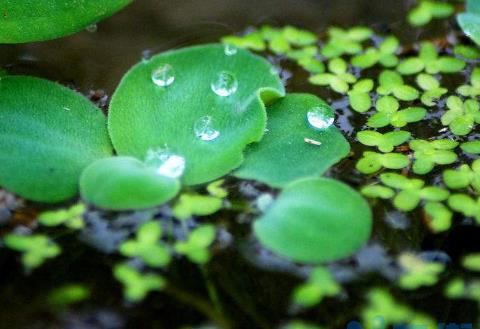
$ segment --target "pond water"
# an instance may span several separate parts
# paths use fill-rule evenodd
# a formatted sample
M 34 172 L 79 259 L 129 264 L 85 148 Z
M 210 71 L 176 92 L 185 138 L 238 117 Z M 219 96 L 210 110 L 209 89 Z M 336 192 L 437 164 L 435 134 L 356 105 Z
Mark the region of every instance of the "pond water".
M 308 311 L 298 312 L 288 307 L 291 290 L 305 278 L 306 269 L 268 254 L 256 244 L 251 235 L 250 226 L 255 214 L 246 211 L 261 192 L 270 192 L 264 185 L 227 179 L 233 207 L 246 212 L 225 210 L 209 219 L 222 227 L 220 246 L 205 271 L 185 261 L 177 260 L 167 270 L 171 285 L 165 293 L 152 295 L 138 305 L 123 303 L 121 287 L 111 276 L 111 266 L 120 259 L 110 254 L 115 243 L 130 233 L 135 222 L 149 219 L 152 215 L 149 211 L 120 214 L 105 213 L 92 210 L 86 215 L 90 227 L 80 238 L 81 242 L 71 234 L 58 231 L 54 237 L 63 247 L 63 254 L 30 274 L 23 272 L 16 254 L 0 249 L 0 328 L 182 328 L 211 322 L 233 328 L 276 328 L 290 318 L 300 318 L 324 324 L 326 328 L 345 328 L 346 322 L 357 319 L 368 289 L 375 286 L 385 286 L 401 301 L 444 322 L 476 322 L 478 318 L 478 305 L 467 300 L 454 302 L 443 297 L 442 288 L 450 277 L 446 276 L 435 289 L 427 288 L 406 292 L 392 286 L 391 279 L 399 272 L 392 257 L 403 251 L 419 252 L 426 258 L 449 261 L 448 272 L 463 273 L 458 260 L 465 253 L 480 250 L 477 242 L 480 229 L 467 221 L 461 222 L 448 232 L 434 235 L 426 229 L 422 212 L 418 211 L 407 215 L 396 210 L 387 202 L 372 203 L 375 216 L 374 231 L 370 244 L 353 258 L 332 264 L 331 269 L 347 291 L 340 298 L 329 300 Z M 84 31 L 72 36 L 52 41 L 20 45 L 0 46 L 0 65 L 13 74 L 27 74 L 61 82 L 88 95 L 105 109 L 112 94 L 124 73 L 143 57 L 167 50 L 195 44 L 216 42 L 224 35 L 241 32 L 263 24 L 278 26 L 293 25 L 305 28 L 323 35 L 331 24 L 346 27 L 357 25 L 369 26 L 379 33 L 392 33 L 407 45 L 423 39 L 444 39 L 451 27 L 447 20 L 430 23 L 425 29 L 411 29 L 404 19 L 413 1 L 327 0 L 195 0 L 171 1 L 137 0 L 134 4 L 98 25 L 95 32 Z M 365 117 L 352 114 L 344 98 L 308 83 L 308 74 L 287 62 L 281 62 L 291 77 L 287 81 L 287 91 L 314 93 L 329 101 L 337 111 L 336 123 L 353 143 L 355 132 L 365 125 Z M 91 287 L 92 295 L 88 301 L 64 310 L 51 310 L 45 302 L 45 296 L 58 285 L 80 281 Z M 358 188 L 372 180 L 368 177 L 354 171 L 355 164 L 365 147 L 354 142 L 351 156 L 332 169 L 327 175 L 336 177 Z M 12 213 L 12 220 L 0 227 L 3 233 L 20 224 L 30 225 L 37 211 L 44 209 L 41 205 L 27 204 Z M 411 125 L 414 137 L 423 138 L 438 134 L 438 118 Z M 210 303 L 208 286 L 215 285 L 224 316 L 217 314 Z M 462 79 L 457 76 L 444 83 L 453 85 Z M 439 171 L 429 175 L 433 182 L 438 179 Z M 378 72 L 371 71 L 370 75 L 375 78 Z

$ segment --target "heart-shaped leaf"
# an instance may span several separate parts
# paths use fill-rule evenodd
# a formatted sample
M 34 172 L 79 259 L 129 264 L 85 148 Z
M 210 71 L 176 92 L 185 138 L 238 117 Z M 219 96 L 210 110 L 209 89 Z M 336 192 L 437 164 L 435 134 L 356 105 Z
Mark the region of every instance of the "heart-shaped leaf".
M 80 180 L 80 188 L 82 197 L 92 204 L 105 209 L 114 210 L 142 209 L 157 206 L 171 199 L 178 193 L 180 186 L 178 179 L 166 176 L 159 173 L 153 168 L 148 166 L 135 158 L 127 157 L 113 157 L 102 159 L 95 162 L 85 169 Z
M 0 20 L 0 43 L 22 43 L 35 41 L 48 40 L 75 33 L 111 15 L 133 1 L 131 0 L 78 0 L 74 1 L 54 0 L 28 1 L 8 0 L 2 0 L 0 9 L 2 14 Z
M 200 184 L 221 177 L 241 164 L 243 150 L 247 144 L 260 140 L 263 135 L 266 124 L 266 114 L 264 102 L 271 101 L 284 94 L 284 87 L 270 64 L 265 60 L 245 50 L 238 49 L 233 54 L 222 45 L 208 45 L 188 48 L 161 54 L 137 65 L 124 77 L 112 99 L 109 115 L 109 131 L 115 148 L 119 154 L 133 156 L 143 160 L 150 148 L 166 147 L 186 160 L 186 170 L 183 180 L 186 185 Z
M 267 126 L 267 132 L 260 143 L 249 146 L 245 153 L 245 160 L 242 166 L 235 172 L 235 176 L 246 179 L 254 179 L 275 187 L 281 187 L 295 179 L 321 175 L 330 167 L 349 153 L 350 146 L 339 130 L 333 124 L 334 115 L 331 108 L 324 102 L 315 96 L 307 94 L 291 94 L 278 101 L 267 109 L 269 119 Z
M 101 111 L 85 98 L 71 90 L 52 82 L 31 77 L 13 76 L 0 77 L 0 185 L 23 197 L 34 201 L 47 202 L 57 202 L 69 199 L 77 193 L 79 177 L 83 169 L 97 159 L 110 156 L 112 151 L 106 128 L 106 120 Z
M 325 178 L 309 178 L 296 181 L 287 186 L 263 216 L 254 223 L 254 231 L 256 236 L 265 247 L 283 256 L 293 260 L 308 263 L 316 263 L 337 260 L 348 256 L 360 248 L 369 239 L 372 223 L 372 216 L 368 204 L 357 192 L 348 186 L 338 181 Z

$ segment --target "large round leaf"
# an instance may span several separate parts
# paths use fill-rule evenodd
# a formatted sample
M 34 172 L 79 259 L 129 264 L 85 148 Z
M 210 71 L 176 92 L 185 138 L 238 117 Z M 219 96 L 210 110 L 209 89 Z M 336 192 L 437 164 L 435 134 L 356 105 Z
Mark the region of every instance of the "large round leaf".
M 250 145 L 245 152 L 245 160 L 241 167 L 234 173 L 236 177 L 248 179 L 254 179 L 268 184 L 275 187 L 281 187 L 290 182 L 299 178 L 321 175 L 331 166 L 347 155 L 351 147 L 341 133 L 333 124 L 326 128 L 320 129 L 313 127 L 308 123 L 307 116 L 313 109 L 322 108 L 329 112 L 333 119 L 333 111 L 325 102 L 313 95 L 305 94 L 290 94 L 275 103 L 267 109 L 268 117 L 267 132 L 261 142 Z
M 57 202 L 71 198 L 78 192 L 78 180 L 83 169 L 93 161 L 113 154 L 107 131 L 106 119 L 99 109 L 81 95 L 58 84 L 37 78 L 16 76 L 5 76 L 0 78 L 0 185 L 30 200 L 44 202 Z
M 124 78 L 112 98 L 109 115 L 109 130 L 114 146 L 118 153 L 144 159 L 149 148 L 165 148 L 186 158 L 186 171 L 183 180 L 185 184 L 191 185 L 206 182 L 222 176 L 240 165 L 242 161 L 242 152 L 247 144 L 261 139 L 266 125 L 266 114 L 263 101 L 271 101 L 284 93 L 283 85 L 270 64 L 265 60 L 242 49 L 236 49 L 233 55 L 231 49 L 226 52 L 223 45 L 208 45 L 182 49 L 161 54 L 148 61 L 137 64 Z M 199 138 L 198 127 L 209 133 L 205 138 Z M 223 83 L 224 90 L 215 89 L 219 80 Z
M 254 233 L 264 246 L 276 253 L 296 261 L 308 263 L 316 263 L 336 260 L 349 256 L 363 245 L 369 239 L 372 223 L 372 217 L 370 209 L 365 200 L 354 190 L 348 186 L 338 181 L 325 178 L 307 178 L 292 183 L 287 186 L 263 216 L 254 223 Z
M 73 1 L 57 0 L 2 0 L 0 3 L 0 43 L 20 43 L 53 39 L 74 33 L 111 15 L 131 2 L 133 0 L 77 0 Z
M 132 157 L 113 157 L 99 160 L 95 162 L 85 169 L 81 177 L 80 184 L 80 189 L 82 197 L 92 204 L 105 209 L 114 210 L 123 210 L 149 208 L 160 205 L 174 197 L 178 193 L 180 186 L 178 179 L 165 176 L 158 174 L 154 168 L 148 167 L 142 162 Z

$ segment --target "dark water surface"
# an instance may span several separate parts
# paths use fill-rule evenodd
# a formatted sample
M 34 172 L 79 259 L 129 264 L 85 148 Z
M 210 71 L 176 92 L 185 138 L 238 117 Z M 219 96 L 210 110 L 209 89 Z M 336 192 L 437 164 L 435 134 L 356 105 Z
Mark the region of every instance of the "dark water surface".
M 167 275 L 172 284 L 168 291 L 151 295 L 138 306 L 122 303 L 121 287 L 111 276 L 112 265 L 121 260 L 79 242 L 75 236 L 58 232 L 57 240 L 64 249 L 63 255 L 49 262 L 28 276 L 22 272 L 17 255 L 0 250 L 0 328 L 174 328 L 211 322 L 223 325 L 225 320 L 213 312 L 205 284 L 205 279 L 217 287 L 225 318 L 234 328 L 274 328 L 293 316 L 323 323 L 328 328 L 343 328 L 349 320 L 355 319 L 364 304 L 363 297 L 370 287 L 390 285 L 388 280 L 397 270 L 383 250 L 394 255 L 400 251 L 429 252 L 432 257 L 443 257 L 445 251 L 453 261 L 448 270 L 458 270 L 458 257 L 465 252 L 476 250 L 476 242 L 480 229 L 470 225 L 457 227 L 448 233 L 433 236 L 427 232 L 420 211 L 409 217 L 396 211 L 388 204 L 377 204 L 374 209 L 376 215 L 373 240 L 365 253 L 333 266 L 336 277 L 343 282 L 348 294 L 333 301 L 327 301 L 307 312 L 297 314 L 288 307 L 292 287 L 299 283 L 305 270 L 265 254 L 252 240 L 249 229 L 253 216 L 225 211 L 211 219 L 226 229 L 222 235 L 226 248 L 217 254 L 203 273 L 195 266 L 180 260 L 173 263 Z M 330 25 L 342 26 L 367 25 L 382 33 L 393 33 L 407 44 L 423 39 L 444 36 L 450 25 L 446 22 L 429 24 L 428 30 L 415 30 L 408 27 L 404 18 L 412 1 L 336 0 L 332 1 L 282 0 L 185 0 L 169 1 L 137 0 L 134 4 L 98 25 L 98 32 L 81 32 L 73 36 L 52 41 L 22 45 L 0 46 L 0 65 L 13 74 L 28 74 L 58 81 L 76 88 L 87 95 L 92 90 L 103 90 L 110 96 L 125 72 L 147 54 L 200 43 L 216 42 L 224 35 L 244 31 L 249 27 L 267 23 L 279 26 L 290 24 L 323 34 Z M 411 293 L 392 292 L 401 301 L 445 321 L 475 322 L 478 310 L 473 302 L 452 302 L 442 298 L 440 289 L 423 288 Z M 81 238 L 109 252 L 109 242 L 123 237 L 132 231 L 132 223 L 149 219 L 149 212 L 127 214 L 113 223 L 109 219 L 114 215 L 92 211 L 86 220 L 95 228 Z M 352 116 L 342 100 L 308 84 L 306 73 L 292 67 L 293 75 L 287 87 L 291 91 L 306 91 L 318 94 L 331 101 L 339 114 L 337 123 L 351 140 L 353 129 L 358 130 L 365 122 L 365 118 Z M 51 289 L 68 282 L 83 282 L 92 288 L 93 295 L 89 301 L 64 312 L 52 312 L 45 303 L 45 297 Z M 239 207 L 256 197 L 266 187 L 229 180 L 233 199 L 239 199 Z M 329 173 L 357 187 L 369 181 L 353 173 L 354 162 L 352 158 L 344 161 Z M 426 137 L 438 128 L 434 123 L 423 122 L 412 126 L 416 137 Z M 364 148 L 353 145 L 356 159 Z M 370 265 L 378 274 L 371 274 L 366 270 Z M 350 284 L 352 276 L 360 279 Z M 23 214 L 28 214 L 30 210 L 24 209 Z

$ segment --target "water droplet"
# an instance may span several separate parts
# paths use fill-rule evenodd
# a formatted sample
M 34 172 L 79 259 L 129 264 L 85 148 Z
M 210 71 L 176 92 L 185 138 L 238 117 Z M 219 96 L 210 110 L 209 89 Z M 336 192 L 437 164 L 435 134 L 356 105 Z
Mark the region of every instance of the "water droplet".
M 86 27 L 86 31 L 90 33 L 94 33 L 97 32 L 98 28 L 97 24 L 92 24 Z
M 172 152 L 167 148 L 159 148 L 157 149 L 150 149 L 148 150 L 144 161 L 146 165 L 152 167 L 156 168 L 157 173 L 161 175 L 169 177 L 174 178 L 180 177 L 184 172 L 186 163 L 185 158 Z
M 238 50 L 235 46 L 227 44 L 224 47 L 224 51 L 225 55 L 229 56 L 233 56 L 233 55 L 237 54 Z
M 196 137 L 204 141 L 211 141 L 219 137 L 220 136 L 220 132 L 214 128 L 214 122 L 211 116 L 204 116 L 197 120 L 194 125 L 194 130 Z
M 161 87 L 166 87 L 170 85 L 174 82 L 175 78 L 175 73 L 173 67 L 169 64 L 163 64 L 153 71 L 152 74 L 151 78 L 154 83 L 158 86 Z
M 64 107 L 62 108 L 66 111 L 70 111 L 72 110 L 68 107 Z
M 151 59 L 152 55 L 153 55 L 151 50 L 150 49 L 146 49 L 142 51 L 142 61 L 143 63 L 147 63 Z
M 211 89 L 218 95 L 222 97 L 230 96 L 236 92 L 238 87 L 238 83 L 234 75 L 225 71 L 219 73 L 216 79 L 211 85 Z
M 327 128 L 331 126 L 333 124 L 334 120 L 334 116 L 330 109 L 328 107 L 324 106 L 318 106 L 320 107 L 315 107 L 308 112 L 307 114 L 307 118 L 308 122 L 313 128 L 322 130 Z

